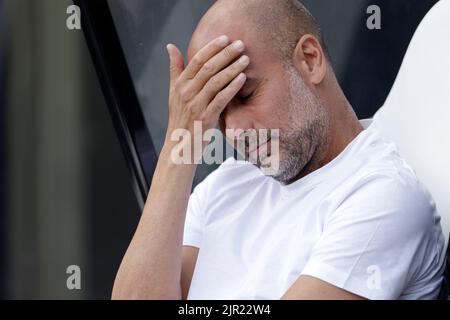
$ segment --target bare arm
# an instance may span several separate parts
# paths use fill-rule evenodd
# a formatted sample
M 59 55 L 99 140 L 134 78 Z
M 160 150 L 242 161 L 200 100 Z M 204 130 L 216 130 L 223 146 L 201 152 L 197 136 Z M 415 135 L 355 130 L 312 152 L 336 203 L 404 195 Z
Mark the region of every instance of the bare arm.
M 112 299 L 180 299 L 186 297 L 198 250 L 182 246 L 183 232 L 187 207 L 196 168 L 195 164 L 175 164 L 171 155 L 173 148 L 180 145 L 171 141 L 170 136 L 175 129 L 184 129 L 191 133 L 192 139 L 194 134 L 194 121 L 202 121 L 204 131 L 215 127 L 221 113 L 242 87 L 246 79 L 242 72 L 248 66 L 248 61 L 244 64 L 233 61 L 242 54 L 243 48 L 238 49 L 229 44 L 228 38 L 214 40 L 200 50 L 185 70 L 182 53 L 174 46 L 169 44 L 168 49 L 171 62 L 171 79 L 169 105 L 169 122 L 166 140 L 160 156 L 143 213 L 137 229 L 118 271 L 114 285 Z M 191 147 L 192 140 L 183 140 L 181 141 Z
M 299 278 L 283 296 L 282 299 L 289 300 L 365 300 L 364 298 L 330 284 L 314 277 L 308 276 L 300 276 Z
M 182 300 L 186 300 L 187 298 L 196 263 L 199 251 L 199 248 L 188 246 L 184 246 L 182 254 L 182 267 L 181 280 Z

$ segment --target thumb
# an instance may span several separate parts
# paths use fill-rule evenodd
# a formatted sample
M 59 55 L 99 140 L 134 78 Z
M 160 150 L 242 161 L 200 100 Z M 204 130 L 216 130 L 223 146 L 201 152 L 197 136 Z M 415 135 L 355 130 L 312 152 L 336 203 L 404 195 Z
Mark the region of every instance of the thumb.
M 170 63 L 170 79 L 171 87 L 179 77 L 183 71 L 184 69 L 184 58 L 182 54 L 178 48 L 174 45 L 172 44 L 168 44 L 167 46 L 167 50 L 169 55 Z

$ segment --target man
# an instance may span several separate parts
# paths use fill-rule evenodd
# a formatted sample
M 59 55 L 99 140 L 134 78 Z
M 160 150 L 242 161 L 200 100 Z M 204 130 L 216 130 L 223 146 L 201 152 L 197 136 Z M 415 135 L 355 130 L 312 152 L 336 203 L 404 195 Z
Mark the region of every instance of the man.
M 417 180 L 412 169 L 398 155 L 395 145 L 385 140 L 372 128 L 364 131 L 337 82 L 318 27 L 310 13 L 296 0 L 219 0 L 203 17 L 192 37 L 188 52 L 188 65 L 184 66 L 182 53 L 173 45 L 168 46 L 171 65 L 169 120 L 167 135 L 140 223 L 119 270 L 113 290 L 113 298 L 126 299 L 432 299 L 437 297 L 442 279 L 444 256 L 444 241 L 436 208 L 429 194 Z M 205 132 L 220 123 L 221 129 L 260 130 L 280 129 L 277 141 L 262 141 L 250 152 L 257 156 L 276 142 L 280 148 L 267 156 L 279 158 L 279 169 L 269 177 L 260 172 L 261 165 L 229 159 L 190 194 L 196 164 L 176 164 L 171 155 L 177 144 L 171 140 L 171 133 L 183 128 L 194 135 L 194 121 L 201 121 Z M 188 149 L 191 140 L 183 140 Z

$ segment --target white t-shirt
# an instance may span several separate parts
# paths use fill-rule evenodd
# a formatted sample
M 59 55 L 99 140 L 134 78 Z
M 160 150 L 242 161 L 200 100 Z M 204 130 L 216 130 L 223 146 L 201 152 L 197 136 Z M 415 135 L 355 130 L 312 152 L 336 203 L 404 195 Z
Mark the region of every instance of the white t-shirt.
M 434 202 L 409 165 L 399 157 L 395 144 L 384 140 L 375 130 L 369 128 L 359 134 L 345 150 L 330 163 L 288 186 L 284 186 L 249 163 L 229 159 L 196 187 L 189 201 L 183 244 L 200 248 L 190 289 L 188 299 L 280 299 L 301 275 L 309 275 L 363 297 L 371 299 L 432 299 L 438 296 L 445 261 L 444 240 Z

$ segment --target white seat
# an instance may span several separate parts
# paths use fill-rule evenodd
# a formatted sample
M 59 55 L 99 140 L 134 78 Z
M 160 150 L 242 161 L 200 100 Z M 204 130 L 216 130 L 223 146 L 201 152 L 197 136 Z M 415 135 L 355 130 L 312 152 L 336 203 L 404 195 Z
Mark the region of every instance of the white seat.
M 379 130 L 383 136 L 397 143 L 400 155 L 412 165 L 418 177 L 426 186 L 431 193 L 436 203 L 438 211 L 442 217 L 441 221 L 447 244 L 450 230 L 450 0 L 441 0 L 433 7 L 420 24 L 410 44 L 395 82 L 384 105 L 374 116 L 372 126 Z

